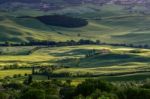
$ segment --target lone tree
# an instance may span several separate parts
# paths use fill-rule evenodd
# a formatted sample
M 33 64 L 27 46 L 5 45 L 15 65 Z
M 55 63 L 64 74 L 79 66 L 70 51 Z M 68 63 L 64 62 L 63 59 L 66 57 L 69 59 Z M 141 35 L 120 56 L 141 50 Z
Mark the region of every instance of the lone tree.
M 36 74 L 35 73 L 35 67 L 33 65 L 32 70 L 32 75 Z
M 24 81 L 24 84 L 29 85 L 33 82 L 33 78 L 32 75 L 27 76 L 29 77 Z

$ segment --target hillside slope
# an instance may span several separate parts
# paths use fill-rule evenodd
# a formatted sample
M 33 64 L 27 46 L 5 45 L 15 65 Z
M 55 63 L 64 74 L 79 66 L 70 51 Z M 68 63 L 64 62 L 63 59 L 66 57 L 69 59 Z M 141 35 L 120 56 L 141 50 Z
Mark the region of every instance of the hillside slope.
M 61 10 L 53 11 L 48 11 L 46 12 L 34 10 L 23 10 L 23 9 L 12 12 L 2 11 L 0 13 L 0 42 L 10 41 L 15 42 L 25 42 L 33 40 L 50 40 L 61 41 L 72 40 L 86 39 L 101 40 L 102 42 L 117 43 L 124 43 L 145 44 L 150 44 L 150 16 L 147 14 L 135 13 L 131 13 L 125 10 L 124 11 L 124 7 L 119 5 L 109 4 L 101 6 L 92 5 L 90 4 L 86 4 L 88 5 L 84 5 L 77 7 L 76 6 L 67 8 Z M 17 17 L 24 16 L 30 16 L 35 17 L 47 15 L 51 15 L 52 14 L 63 14 L 68 16 L 82 18 L 87 20 L 88 21 L 88 25 L 83 27 L 73 28 L 69 28 L 59 27 L 47 25 L 33 18 L 19 18 Z

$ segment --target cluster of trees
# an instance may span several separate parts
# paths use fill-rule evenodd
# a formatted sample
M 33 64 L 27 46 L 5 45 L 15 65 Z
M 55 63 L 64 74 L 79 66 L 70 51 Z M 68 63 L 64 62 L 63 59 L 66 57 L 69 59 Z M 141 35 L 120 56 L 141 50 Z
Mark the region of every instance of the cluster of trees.
M 70 83 L 72 83 L 72 80 L 68 80 L 62 81 L 55 79 L 54 79 L 47 81 L 39 81 L 37 82 L 32 80 L 31 76 L 30 79 L 28 79 L 30 83 L 18 83 L 14 82 L 4 83 L 1 85 L 0 95 L 0 99 L 149 99 L 150 95 L 150 82 L 148 81 L 144 82 L 141 84 L 133 82 L 129 83 L 125 83 L 121 85 L 118 82 L 114 83 L 109 82 L 98 79 L 88 79 L 84 81 L 76 86 L 74 86 Z
M 113 85 L 113 84 L 106 81 L 104 81 L 97 79 L 92 80 L 90 79 L 91 80 L 86 80 L 82 83 L 80 84 L 76 87 L 71 89 L 71 87 L 67 88 L 65 88 L 61 90 L 61 94 L 62 94 L 64 98 L 62 99 L 144 99 L 142 98 L 147 99 L 149 99 L 150 95 L 150 91 L 149 86 L 150 83 L 146 83 L 140 86 L 138 86 L 134 83 L 128 84 L 128 86 L 125 84 L 121 86 Z M 71 91 L 68 91 L 69 88 L 70 88 Z
M 47 77 L 48 80 L 52 78 L 68 77 L 96 77 L 101 75 L 97 75 L 90 73 L 73 73 L 67 72 L 57 73 L 53 72 L 58 69 L 66 68 L 70 68 L 69 67 L 57 66 L 47 66 L 43 67 L 32 67 L 32 75 L 41 75 Z
M 97 77 L 102 76 L 102 75 L 91 73 L 73 73 L 67 72 L 55 73 L 51 71 L 46 71 L 44 72 L 36 72 L 35 75 L 40 75 L 45 76 L 49 79 L 52 78 L 60 78 L 63 77 L 61 78 L 68 77 Z
M 18 64 L 14 64 L 12 65 L 4 66 L 2 69 L 6 70 L 11 69 L 19 69 L 20 68 Z
M 31 69 L 33 68 L 29 65 L 30 66 L 23 65 L 21 66 L 17 63 L 13 63 L 15 64 L 11 64 L 6 66 L 1 67 L 0 69 L 5 70 L 18 69 Z M 36 68 L 41 68 L 43 66 L 36 66 Z M 32 65 L 34 65 L 33 63 Z

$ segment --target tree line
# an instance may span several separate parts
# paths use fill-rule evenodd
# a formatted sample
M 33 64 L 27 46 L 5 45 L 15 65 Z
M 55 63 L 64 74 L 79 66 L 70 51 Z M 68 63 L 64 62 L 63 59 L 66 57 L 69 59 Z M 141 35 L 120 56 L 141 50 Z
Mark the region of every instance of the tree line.
M 150 45 L 148 44 L 134 44 L 118 43 L 108 43 L 102 42 L 99 40 L 93 40 L 85 39 L 81 39 L 77 41 L 73 40 L 61 41 L 46 41 L 48 40 L 40 41 L 32 41 L 28 42 L 16 43 L 9 42 L 7 41 L 3 43 L 0 43 L 0 46 L 46 46 L 51 47 L 56 46 L 60 47 L 58 46 L 68 46 L 83 45 L 93 45 L 91 44 L 96 45 L 105 45 L 120 46 L 128 47 L 139 48 L 144 48 L 149 49 L 150 47 Z
M 45 41 L 47 40 L 41 41 L 32 41 L 28 42 L 14 43 L 7 41 L 3 43 L 0 43 L 0 46 L 68 46 L 79 45 L 83 45 L 88 44 L 86 45 L 91 44 L 101 44 L 101 41 L 99 40 L 94 41 L 94 40 L 81 39 L 77 41 L 73 40 L 61 41 L 56 42 L 58 41 Z

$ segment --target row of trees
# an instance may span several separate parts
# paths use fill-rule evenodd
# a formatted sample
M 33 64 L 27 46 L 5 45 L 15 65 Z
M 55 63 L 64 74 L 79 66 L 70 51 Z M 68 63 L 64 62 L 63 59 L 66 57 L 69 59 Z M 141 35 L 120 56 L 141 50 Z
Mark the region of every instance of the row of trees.
M 68 46 L 79 45 L 94 44 L 101 44 L 101 41 L 99 40 L 95 40 L 97 41 L 89 40 L 81 39 L 78 41 L 70 40 L 64 41 L 60 42 L 62 41 L 59 42 L 55 41 L 34 41 L 19 43 L 13 43 L 6 41 L 8 42 L 2 43 L 0 45 L 1 46 Z
M 145 49 L 150 48 L 150 46 L 147 44 L 109 44 L 107 45 L 118 46 L 123 46 L 127 47 L 140 48 L 147 48 Z
M 84 73 L 82 72 L 78 72 L 74 73 L 65 71 L 67 72 L 55 72 L 56 70 L 69 68 L 71 67 L 63 66 L 56 66 L 52 65 L 52 66 L 36 67 L 31 67 L 32 69 L 32 75 L 40 76 L 44 76 L 47 77 L 48 80 L 54 78 L 67 78 L 65 77 L 71 78 L 86 77 L 94 77 L 109 76 L 113 76 L 111 77 L 116 76 L 125 75 L 129 74 L 138 73 L 144 73 L 148 72 L 146 73 L 150 72 L 150 71 L 146 70 L 134 71 L 129 72 L 115 73 L 101 74 L 97 74 L 89 72 Z
M 2 43 L 1 42 L 0 46 L 67 46 L 82 45 L 87 45 L 91 44 L 100 45 L 105 45 L 120 46 L 130 47 L 139 48 L 150 48 L 150 46 L 147 44 L 132 44 L 118 43 L 119 44 L 115 43 L 110 44 L 112 43 L 106 43 L 99 41 L 101 40 L 97 40 L 93 41 L 95 40 L 80 39 L 79 41 L 69 40 L 60 42 L 52 41 L 34 41 L 19 43 L 13 43 L 6 41 L 8 42 Z

